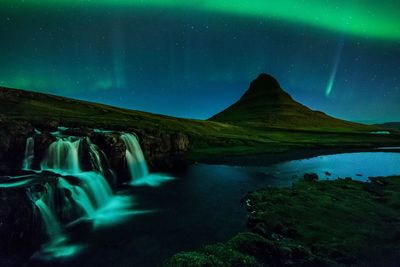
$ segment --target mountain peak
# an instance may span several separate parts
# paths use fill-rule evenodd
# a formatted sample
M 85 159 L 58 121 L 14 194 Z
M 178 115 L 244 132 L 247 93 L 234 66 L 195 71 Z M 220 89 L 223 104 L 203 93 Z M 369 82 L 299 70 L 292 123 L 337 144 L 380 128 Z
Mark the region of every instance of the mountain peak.
M 240 101 L 250 101 L 248 100 L 255 101 L 260 100 L 260 98 L 266 98 L 272 100 L 280 97 L 287 94 L 282 90 L 280 85 L 278 81 L 272 76 L 264 73 L 259 75 L 256 79 L 252 81 L 248 89 L 242 97 Z
M 222 122 L 245 123 L 250 123 L 251 125 L 260 124 L 266 125 L 270 127 L 308 129 L 318 129 L 322 127 L 333 129 L 339 128 L 354 127 L 354 124 L 333 118 L 321 112 L 314 111 L 296 101 L 286 92 L 282 89 L 279 83 L 272 75 L 262 73 L 256 79 L 251 82 L 249 88 L 239 100 L 226 109 L 213 116 L 210 120 Z
M 250 87 L 270 88 L 275 88 L 273 89 L 281 88 L 279 82 L 272 76 L 268 74 L 262 73 L 252 82 Z

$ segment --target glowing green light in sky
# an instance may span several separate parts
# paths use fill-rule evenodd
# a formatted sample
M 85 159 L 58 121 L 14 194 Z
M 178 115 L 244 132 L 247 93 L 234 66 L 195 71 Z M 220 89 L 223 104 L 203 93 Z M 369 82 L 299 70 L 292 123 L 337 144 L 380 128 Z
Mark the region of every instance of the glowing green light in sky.
M 333 87 L 335 82 L 336 76 L 340 62 L 342 54 L 344 44 L 342 41 L 339 45 L 338 50 L 336 54 L 334 63 L 332 71 L 329 78 L 327 86 L 325 92 L 326 96 L 328 96 L 329 97 L 332 92 Z
M 237 15 L 261 19 L 281 20 L 296 23 L 300 23 L 329 30 L 357 36 L 394 40 L 400 40 L 400 17 L 397 12 L 400 8 L 400 3 L 398 0 L 386 1 L 364 0 L 336 0 L 330 1 L 310 0 L 306 1 L 292 0 L 266 1 L 268 0 L 198 0 L 194 1 L 180 0 L 122 0 L 118 1 L 114 0 L 77 0 L 73 1 L 69 0 L 44 0 L 40 1 L 34 0 L 26 0 L 19 5 L 25 5 L 29 4 L 36 5 L 41 7 L 62 6 L 78 7 L 84 5 L 94 7 L 102 7 L 106 6 L 119 7 L 131 7 L 170 8 L 179 9 L 182 11 L 190 10 L 221 13 L 231 15 Z M 16 5 L 14 0 L 3 3 L 4 4 L 11 4 Z

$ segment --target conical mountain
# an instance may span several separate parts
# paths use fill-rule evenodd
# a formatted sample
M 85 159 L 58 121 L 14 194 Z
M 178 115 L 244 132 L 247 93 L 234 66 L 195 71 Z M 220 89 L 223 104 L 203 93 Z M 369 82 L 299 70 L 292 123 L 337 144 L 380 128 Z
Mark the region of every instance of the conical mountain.
M 333 130 L 331 131 L 344 130 L 369 130 L 368 126 L 337 119 L 318 111 L 314 111 L 296 101 L 286 92 L 281 87 L 278 81 L 270 75 L 266 74 L 260 74 L 258 78 L 251 82 L 250 87 L 238 101 L 223 111 L 213 116 L 209 120 L 228 123 L 243 124 L 249 124 L 258 127 L 267 127 L 293 129 L 316 130 Z

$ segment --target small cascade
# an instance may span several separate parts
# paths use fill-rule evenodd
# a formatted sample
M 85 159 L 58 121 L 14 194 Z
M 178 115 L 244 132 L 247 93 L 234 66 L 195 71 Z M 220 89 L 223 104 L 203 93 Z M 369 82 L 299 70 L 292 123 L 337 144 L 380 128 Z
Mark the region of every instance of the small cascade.
M 80 173 L 79 152 L 79 147 L 81 140 L 73 137 L 69 137 L 67 138 L 60 138 L 49 146 L 46 157 L 44 159 L 41 164 L 42 170 L 49 170 L 53 171 L 57 173 L 64 172 L 71 174 Z
M 50 208 L 43 200 L 42 198 L 37 199 L 39 200 L 34 201 L 35 206 L 36 205 L 40 212 L 43 219 L 43 221 L 45 225 L 47 233 L 51 241 L 50 243 L 54 242 L 55 240 L 59 240 L 64 239 L 61 228 L 60 224 Z
M 34 159 L 34 138 L 32 137 L 28 137 L 26 143 L 24 157 L 22 167 L 23 170 L 30 170 Z
M 81 186 L 77 186 L 73 185 L 63 178 L 60 178 L 58 184 L 59 188 L 61 188 L 67 190 L 71 193 L 71 196 L 76 205 L 78 205 L 87 217 L 92 218 L 96 217 L 95 216 L 95 208 L 88 194 Z
M 159 174 L 150 174 L 148 168 L 143 152 L 141 148 L 137 137 L 134 134 L 124 133 L 121 136 L 121 138 L 124 142 L 126 146 L 126 161 L 130 172 L 131 178 L 130 185 L 141 186 L 149 186 L 156 187 L 160 185 L 164 182 L 173 179 L 170 177 L 165 175 Z
M 91 142 L 90 138 L 86 137 L 86 141 L 89 147 L 90 161 L 93 170 L 97 172 L 98 172 L 105 177 L 110 177 L 111 175 L 111 179 L 115 182 L 116 178 L 114 171 L 110 168 L 107 158 L 105 154 L 102 150 L 99 149 L 99 147 Z
M 30 196 L 34 204 L 38 209 L 41 215 L 49 240 L 46 244 L 44 244 L 40 253 L 39 253 L 41 257 L 50 259 L 56 257 L 65 257 L 70 256 L 76 253 L 82 246 L 76 245 L 68 245 L 68 238 L 64 233 L 61 225 L 54 213 L 53 201 L 54 197 L 53 195 L 53 191 L 48 184 L 45 187 L 45 193 L 39 197 L 32 193 L 31 192 Z M 45 202 L 51 202 L 49 204 Z
M 149 171 L 145 160 L 144 155 L 137 138 L 135 135 L 127 133 L 122 133 L 121 138 L 124 142 L 126 146 L 126 159 L 130 173 L 132 183 L 143 178 L 147 177 L 149 175 Z
M 99 208 L 103 207 L 108 204 L 113 196 L 113 193 L 106 179 L 102 175 L 95 172 L 84 172 L 73 175 L 80 180 L 84 189 L 92 200 L 95 207 Z
M 88 153 L 93 171 L 82 171 L 80 167 L 81 162 L 81 158 L 79 154 L 79 146 L 84 138 L 63 137 L 59 137 L 58 140 L 50 145 L 46 156 L 41 165 L 43 170 L 53 171 L 60 174 L 74 177 L 79 181 L 77 185 L 73 185 L 66 179 L 60 177 L 58 187 L 67 190 L 71 193 L 71 197 L 73 201 L 78 207 L 82 209 L 88 219 L 95 219 L 96 215 L 96 211 L 108 205 L 113 197 L 113 193 L 111 188 L 104 176 L 103 164 L 101 160 L 100 151 L 97 146 L 92 143 L 89 138 L 85 138 L 88 144 Z

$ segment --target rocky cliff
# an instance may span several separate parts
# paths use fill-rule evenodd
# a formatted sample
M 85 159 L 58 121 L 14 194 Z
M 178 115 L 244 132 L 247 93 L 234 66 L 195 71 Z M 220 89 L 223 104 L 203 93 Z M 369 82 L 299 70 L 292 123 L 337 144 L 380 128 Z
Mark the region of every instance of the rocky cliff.
M 55 137 L 50 133 L 58 130 L 59 125 L 54 121 L 31 124 L 31 122 L 9 119 L 4 116 L 0 116 L 0 175 L 14 172 L 18 172 L 21 168 L 25 150 L 26 140 L 29 136 L 34 136 L 35 142 L 35 155 L 39 155 L 35 159 L 33 166 L 39 168 L 40 161 L 50 144 L 55 141 Z M 187 164 L 185 154 L 189 148 L 189 138 L 185 134 L 177 132 L 167 133 L 153 130 L 151 131 L 130 128 L 125 131 L 135 133 L 138 137 L 147 162 L 151 171 L 172 171 L 184 168 Z M 120 133 L 116 131 L 96 131 L 93 129 L 85 127 L 63 129 L 63 134 L 73 136 L 83 136 L 90 137 L 94 142 L 111 156 L 109 160 L 112 168 L 116 170 L 122 169 L 125 164 L 125 156 L 126 148 L 124 143 L 119 137 Z

